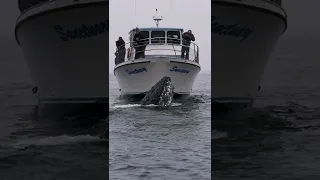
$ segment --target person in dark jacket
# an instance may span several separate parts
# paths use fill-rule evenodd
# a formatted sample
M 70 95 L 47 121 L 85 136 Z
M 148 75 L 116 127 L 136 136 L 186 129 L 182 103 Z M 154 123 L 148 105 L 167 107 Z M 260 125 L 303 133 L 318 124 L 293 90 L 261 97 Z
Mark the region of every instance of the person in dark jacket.
M 135 43 L 135 48 L 136 52 L 135 55 L 135 59 L 141 58 L 145 58 L 144 57 L 146 45 L 146 40 L 145 40 L 146 38 L 141 34 L 139 29 L 137 27 L 136 32 L 133 39 Z
M 194 35 L 193 35 L 191 30 L 188 30 L 188 31 L 182 34 L 182 41 L 181 56 L 182 59 L 189 59 L 189 52 L 191 41 L 195 41 L 195 39 Z
M 116 42 L 117 51 L 116 52 L 116 61 L 115 63 L 116 65 L 122 62 L 124 62 L 125 54 L 126 53 L 125 42 L 122 38 L 123 37 L 119 37 L 119 38 Z

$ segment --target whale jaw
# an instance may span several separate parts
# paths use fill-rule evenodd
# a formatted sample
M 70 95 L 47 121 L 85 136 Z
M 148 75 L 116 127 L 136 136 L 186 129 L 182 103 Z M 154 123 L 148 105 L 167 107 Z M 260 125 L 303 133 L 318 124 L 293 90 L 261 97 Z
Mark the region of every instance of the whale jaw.
M 174 94 L 174 87 L 170 77 L 165 76 L 158 82 L 146 93 L 145 97 L 141 100 L 141 104 L 143 105 L 147 105 L 152 104 L 165 107 L 170 106 L 172 102 Z

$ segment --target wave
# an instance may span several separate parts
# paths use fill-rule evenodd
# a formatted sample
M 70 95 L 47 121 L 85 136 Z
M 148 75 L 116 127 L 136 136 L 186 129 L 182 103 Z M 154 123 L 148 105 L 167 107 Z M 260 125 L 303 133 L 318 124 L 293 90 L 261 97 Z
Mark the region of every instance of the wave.
M 142 107 L 158 107 L 158 105 L 151 104 L 147 105 L 135 104 L 125 104 L 121 105 L 110 105 L 112 106 L 108 109 L 122 109 L 127 108 Z M 179 103 L 173 103 L 170 105 L 174 107 L 176 106 L 180 106 L 183 104 Z
M 50 146 L 65 145 L 81 143 L 96 142 L 107 141 L 99 138 L 101 137 L 98 136 L 86 135 L 68 136 L 70 135 L 61 135 L 59 136 L 52 136 L 41 138 L 35 138 L 21 141 L 12 145 L 16 148 L 24 148 L 30 146 Z

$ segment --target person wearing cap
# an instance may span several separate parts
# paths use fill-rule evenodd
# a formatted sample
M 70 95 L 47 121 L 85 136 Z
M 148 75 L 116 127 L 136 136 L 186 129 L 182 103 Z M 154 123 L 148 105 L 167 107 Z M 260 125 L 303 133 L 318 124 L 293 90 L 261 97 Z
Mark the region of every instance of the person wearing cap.
M 187 30 L 189 31 L 183 33 L 182 36 L 182 41 L 181 56 L 182 59 L 189 59 L 189 52 L 191 41 L 195 41 L 195 39 L 194 35 L 193 35 L 191 30 Z

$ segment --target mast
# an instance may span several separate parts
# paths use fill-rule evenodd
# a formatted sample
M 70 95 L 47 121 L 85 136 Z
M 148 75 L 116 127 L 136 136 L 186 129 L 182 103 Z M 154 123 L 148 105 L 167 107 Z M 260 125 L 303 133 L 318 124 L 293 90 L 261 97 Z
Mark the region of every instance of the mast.
M 159 22 L 164 19 L 163 18 L 162 16 L 158 14 L 158 10 L 156 8 L 156 14 L 157 15 L 153 16 L 153 19 L 156 23 L 157 29 L 159 26 Z

